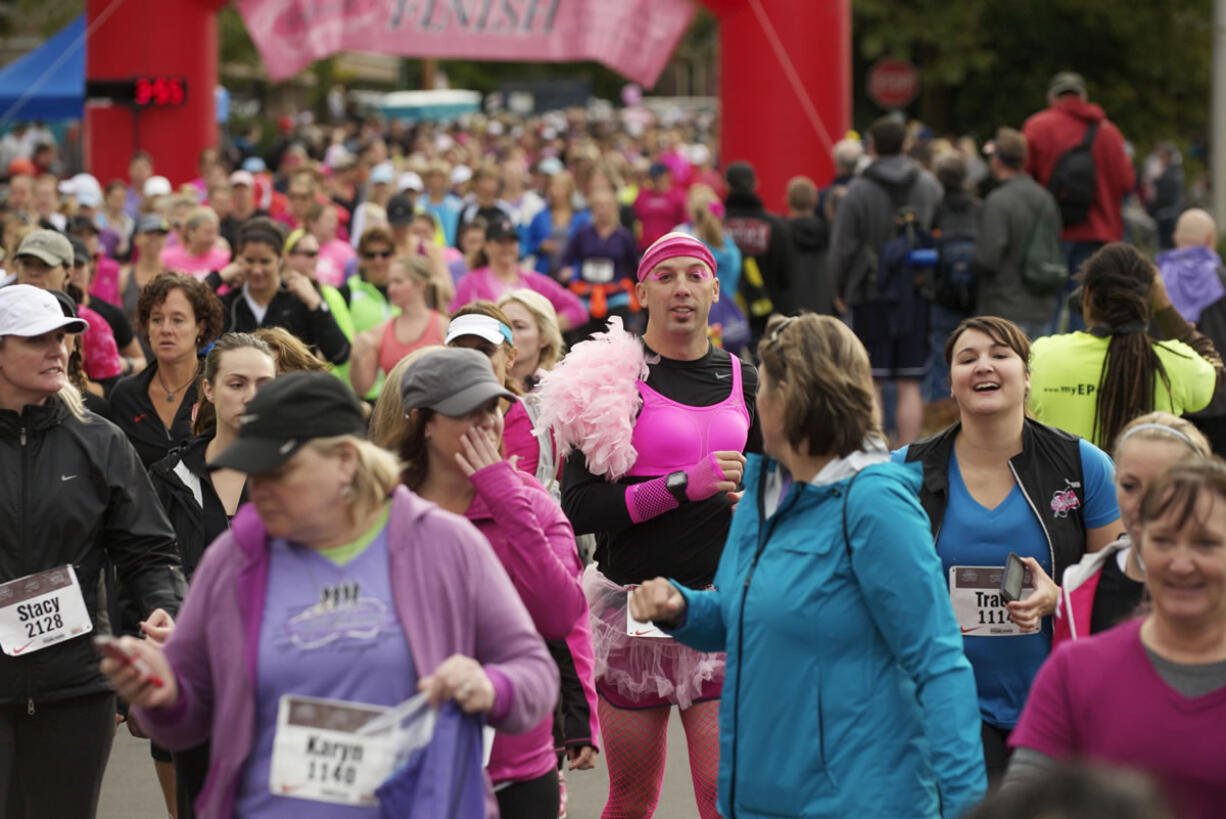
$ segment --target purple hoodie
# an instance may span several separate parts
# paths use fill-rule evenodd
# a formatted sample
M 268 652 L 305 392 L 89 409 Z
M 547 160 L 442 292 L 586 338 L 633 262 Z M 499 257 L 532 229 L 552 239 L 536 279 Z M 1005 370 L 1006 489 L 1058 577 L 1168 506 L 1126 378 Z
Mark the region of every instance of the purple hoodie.
M 495 703 L 487 722 L 501 733 L 514 734 L 532 729 L 552 712 L 558 696 L 558 671 L 507 575 L 489 545 L 470 524 L 399 487 L 395 490 L 388 523 L 391 583 L 397 613 L 416 666 L 425 676 L 454 653 L 480 660 L 496 691 Z M 267 533 L 252 506 L 246 505 L 234 519 L 233 528 L 209 547 L 195 574 L 166 651 L 181 693 L 178 702 L 168 709 L 134 709 L 142 725 L 158 743 L 172 749 L 187 749 L 210 739 L 212 751 L 208 779 L 195 807 L 201 819 L 231 819 L 238 780 L 254 738 L 256 661 L 269 567 Z M 490 792 L 486 801 L 496 817 Z
M 558 504 L 534 478 L 512 467 L 508 461 L 501 461 L 475 472 L 470 478 L 477 492 L 465 515 L 489 541 L 528 610 L 539 633 L 547 640 L 567 641 L 573 654 L 592 654 L 589 631 L 586 648 L 570 639 L 578 624 L 588 618 L 587 604 L 579 579 L 582 570 L 571 526 Z M 500 730 L 495 739 L 488 770 L 493 783 L 531 781 L 555 768 L 552 712 L 529 730 L 513 737 Z

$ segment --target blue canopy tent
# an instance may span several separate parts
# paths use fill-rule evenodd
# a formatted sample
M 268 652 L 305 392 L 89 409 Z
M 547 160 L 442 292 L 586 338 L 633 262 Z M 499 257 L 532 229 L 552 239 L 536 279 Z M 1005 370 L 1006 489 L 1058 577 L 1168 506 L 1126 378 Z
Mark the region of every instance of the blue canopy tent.
M 82 14 L 37 49 L 0 70 L 0 121 L 28 120 L 79 119 L 83 117 L 85 84 L 85 18 Z

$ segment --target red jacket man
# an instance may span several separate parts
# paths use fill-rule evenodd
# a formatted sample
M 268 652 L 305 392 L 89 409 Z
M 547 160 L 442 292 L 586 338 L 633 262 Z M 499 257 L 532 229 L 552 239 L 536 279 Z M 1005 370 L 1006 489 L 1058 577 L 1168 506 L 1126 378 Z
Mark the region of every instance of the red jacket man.
M 1082 140 L 1088 127 L 1095 122 L 1100 124 L 1092 148 L 1096 171 L 1097 192 L 1085 222 L 1064 228 L 1060 237 L 1066 241 L 1104 243 L 1121 239 L 1123 235 L 1122 197 L 1135 186 L 1135 171 L 1125 150 L 1123 138 L 1118 128 L 1108 120 L 1102 108 L 1087 101 L 1085 83 L 1081 76 L 1070 72 L 1062 72 L 1054 78 L 1048 92 L 1049 107 L 1029 117 L 1022 128 L 1030 150 L 1026 170 L 1045 187 L 1059 157 Z

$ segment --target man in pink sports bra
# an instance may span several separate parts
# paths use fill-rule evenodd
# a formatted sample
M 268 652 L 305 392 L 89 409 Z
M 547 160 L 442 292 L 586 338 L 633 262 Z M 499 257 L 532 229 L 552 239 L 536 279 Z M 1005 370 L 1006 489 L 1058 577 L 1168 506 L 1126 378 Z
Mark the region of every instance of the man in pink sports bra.
M 673 704 L 681 708 L 699 816 L 714 819 L 718 760 L 718 705 L 724 674 L 724 654 L 703 654 L 670 639 L 649 624 L 633 624 L 626 615 L 629 588 L 657 575 L 697 589 L 711 585 L 730 524 L 733 492 L 740 483 L 746 450 L 760 451 L 760 435 L 754 415 L 757 374 L 753 367 L 710 345 L 707 333 L 708 312 L 720 296 L 715 262 L 706 246 L 690 236 L 671 232 L 650 245 L 639 264 L 636 294 L 649 314 L 642 349 L 615 325 L 609 332 L 575 347 L 546 388 L 546 397 L 563 409 L 572 406 L 597 427 L 570 437 L 578 448 L 564 462 L 562 504 L 577 533 L 597 534 L 596 563 L 585 572 L 584 585 L 591 610 L 600 721 L 610 779 L 610 794 L 601 819 L 652 817 L 659 797 L 665 761 L 668 718 Z M 632 403 L 615 406 L 620 387 Z M 608 458 L 610 451 L 623 453 L 620 461 Z M 634 417 L 632 428 L 621 419 Z

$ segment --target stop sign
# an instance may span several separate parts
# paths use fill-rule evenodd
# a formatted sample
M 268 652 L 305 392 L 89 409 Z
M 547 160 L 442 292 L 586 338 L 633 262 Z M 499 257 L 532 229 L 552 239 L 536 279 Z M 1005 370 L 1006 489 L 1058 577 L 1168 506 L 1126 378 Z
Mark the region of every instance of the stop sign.
M 867 93 L 870 99 L 882 109 L 896 109 L 905 107 L 916 98 L 919 88 L 919 78 L 917 68 L 909 61 L 893 59 L 880 59 L 872 65 L 867 74 Z

